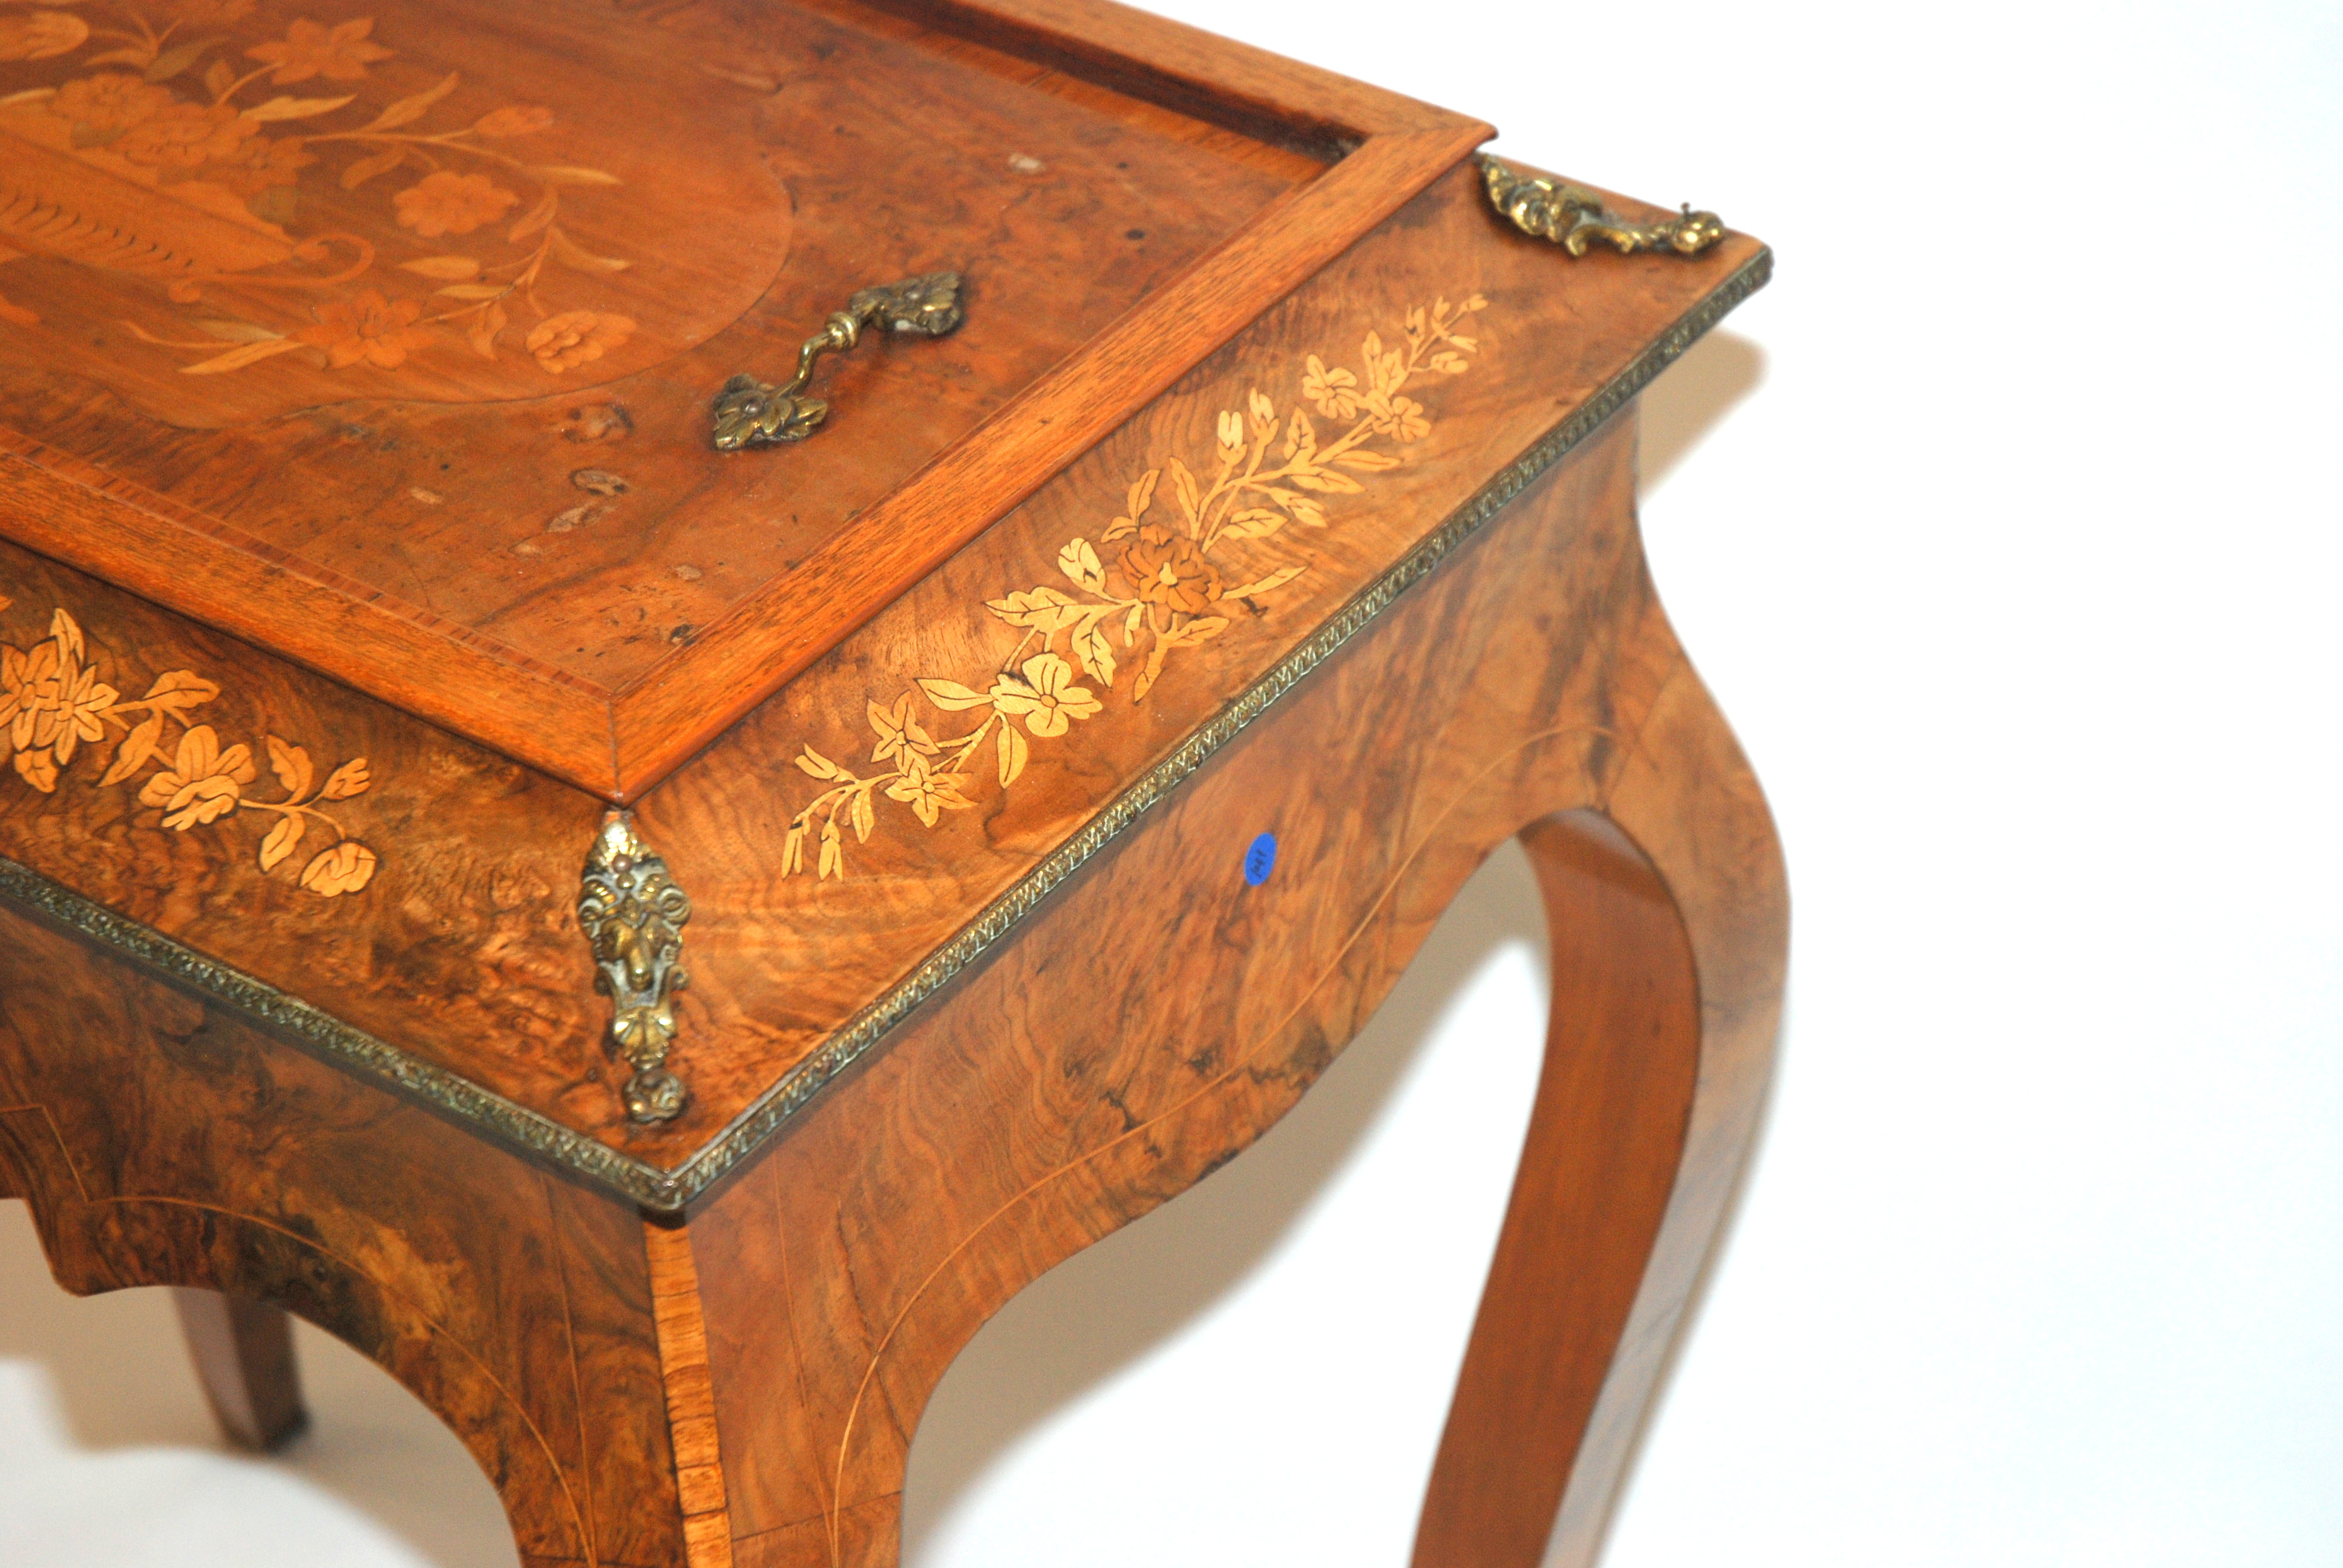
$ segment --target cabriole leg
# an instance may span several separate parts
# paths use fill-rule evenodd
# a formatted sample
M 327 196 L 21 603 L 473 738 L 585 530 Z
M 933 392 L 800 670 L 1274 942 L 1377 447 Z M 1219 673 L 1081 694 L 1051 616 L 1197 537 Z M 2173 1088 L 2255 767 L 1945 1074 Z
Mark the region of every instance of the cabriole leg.
M 1697 986 L 1689 942 L 1666 890 L 1649 864 L 1614 826 L 1587 811 L 1544 819 L 1520 835 L 1541 882 L 1553 950 L 1553 1006 L 1547 1053 L 1521 1164 L 1426 1498 L 1413 1559 L 1419 1568 L 1537 1568 L 1570 1473 L 1632 1306 L 1677 1171 L 1696 1077 L 1700 1039 Z
M 279 1308 L 205 1289 L 175 1287 L 171 1293 L 202 1387 L 226 1437 L 232 1444 L 257 1452 L 273 1452 L 287 1444 L 307 1428 L 309 1417 L 302 1400 L 288 1316 Z

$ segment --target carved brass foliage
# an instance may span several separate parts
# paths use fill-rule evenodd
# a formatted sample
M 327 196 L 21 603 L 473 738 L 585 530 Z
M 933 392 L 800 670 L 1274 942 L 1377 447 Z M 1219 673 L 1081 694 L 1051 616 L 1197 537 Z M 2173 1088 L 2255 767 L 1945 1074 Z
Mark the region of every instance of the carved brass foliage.
M 284 797 L 260 800 L 246 792 L 260 776 L 255 749 L 246 743 L 224 744 L 213 726 L 193 721 L 194 711 L 221 695 L 218 684 L 189 669 L 168 670 L 151 680 L 144 696 L 133 699 L 106 681 L 76 619 L 64 608 L 52 610 L 48 636 L 25 649 L 0 644 L 0 750 L 20 780 L 44 794 L 53 794 L 77 759 L 112 744 L 112 755 L 97 787 L 121 786 L 142 778 L 136 799 L 161 811 L 161 826 L 182 833 L 249 811 L 277 818 L 257 849 L 259 869 L 269 873 L 288 860 L 314 827 L 322 827 L 334 840 L 305 861 L 297 880 L 304 889 L 328 899 L 367 887 L 377 866 L 377 851 L 349 835 L 322 807 L 363 794 L 373 782 L 367 758 L 352 759 L 321 777 L 306 749 L 267 732 L 260 748 Z
M 791 819 L 784 844 L 784 875 L 803 870 L 807 840 L 818 842 L 817 878 L 844 878 L 846 832 L 866 843 L 878 824 L 880 798 L 900 804 L 930 829 L 948 812 L 971 809 L 980 773 L 991 772 L 1005 791 L 1023 774 L 1034 739 L 1056 739 L 1107 710 L 1106 698 L 1136 661 L 1126 688 L 1131 704 L 1142 702 L 1175 653 L 1222 635 L 1236 606 L 1262 602 L 1309 570 L 1283 530 L 1329 528 L 1329 505 L 1402 464 L 1387 448 L 1422 441 L 1433 428 L 1430 412 L 1407 393 L 1424 377 L 1463 375 L 1479 343 L 1462 329 L 1488 302 L 1477 296 L 1411 309 L 1393 342 L 1369 331 L 1355 370 L 1307 354 L 1298 368 L 1299 397 L 1286 407 L 1256 388 L 1241 409 L 1218 413 L 1214 457 L 1200 474 L 1174 456 L 1132 480 L 1120 513 L 1097 536 L 1068 540 L 1054 559 L 1064 586 L 1044 583 L 985 602 L 988 612 L 1021 636 L 980 684 L 923 677 L 890 704 L 868 700 L 865 718 L 875 739 L 868 774 L 805 745 L 796 765 L 825 788 Z M 974 727 L 950 733 L 950 714 L 970 714 Z M 978 760 L 989 746 L 992 767 Z
M 613 1000 L 612 1040 L 634 1072 L 621 1091 L 629 1117 L 639 1123 L 670 1121 L 684 1109 L 688 1090 L 665 1066 L 678 1027 L 672 999 L 689 983 L 680 961 L 682 930 L 692 913 L 689 900 L 671 879 L 662 859 L 641 839 L 628 813 L 612 812 L 595 839 L 582 873 L 578 918 L 598 969 L 595 989 Z
M 712 404 L 714 446 L 724 451 L 802 440 L 821 425 L 830 409 L 826 400 L 803 397 L 821 354 L 851 350 L 866 327 L 878 327 L 890 333 L 938 337 L 952 333 L 964 320 L 959 273 L 947 272 L 912 276 L 894 284 L 861 289 L 801 347 L 795 376 L 786 383 L 772 385 L 743 372 L 726 382 Z
M 1584 256 L 1593 245 L 1604 245 L 1627 255 L 1640 251 L 1663 251 L 1687 256 L 1697 255 L 1723 238 L 1724 227 L 1716 214 L 1684 207 L 1679 216 L 1650 226 L 1637 226 L 1604 208 L 1594 193 L 1541 177 L 1523 176 L 1493 156 L 1478 158 L 1489 200 L 1500 214 L 1522 232 L 1558 243 L 1573 256 Z

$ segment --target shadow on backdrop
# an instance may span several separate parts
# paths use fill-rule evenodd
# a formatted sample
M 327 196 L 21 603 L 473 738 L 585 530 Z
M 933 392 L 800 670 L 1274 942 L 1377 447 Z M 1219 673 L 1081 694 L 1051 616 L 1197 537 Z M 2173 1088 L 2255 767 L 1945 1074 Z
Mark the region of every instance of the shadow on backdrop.
M 1509 842 L 1468 881 L 1373 1020 L 1295 1107 L 1252 1148 L 1200 1184 L 1053 1269 L 1013 1299 L 952 1362 L 915 1434 L 905 1495 L 903 1561 L 916 1564 L 930 1537 L 971 1485 L 1037 1424 L 1154 1349 L 1220 1300 L 1257 1267 L 1324 1190 L 1383 1112 L 1458 994 L 1505 946 L 1524 945 L 1544 962 L 1545 946 L 1539 891 L 1525 857 Z M 1462 1354 L 1461 1343 L 1432 1353 Z
M 54 1403 L 5 1402 L 0 1418 L 12 1425 L 5 1447 L 50 1463 L 89 1464 L 95 1481 L 116 1457 L 164 1450 L 195 1451 L 215 1465 L 210 1480 L 223 1498 L 249 1492 L 255 1513 L 238 1523 L 235 1541 L 184 1540 L 174 1543 L 174 1568 L 223 1568 L 249 1561 L 348 1561 L 337 1553 L 361 1553 L 367 1562 L 417 1560 L 437 1568 L 515 1568 L 518 1561 L 499 1501 L 459 1440 L 387 1372 L 321 1331 L 297 1322 L 297 1349 L 314 1426 L 281 1454 L 265 1460 L 225 1449 L 197 1384 L 166 1291 L 136 1289 L 75 1299 L 51 1278 L 25 1204 L 0 1201 L 0 1367 L 12 1362 L 37 1372 Z M 287 1533 L 318 1527 L 317 1515 L 297 1523 L 268 1513 L 271 1488 L 252 1482 L 268 1470 L 317 1489 L 350 1518 L 339 1540 L 287 1541 Z M 0 1549 L 0 1560 L 15 1565 L 17 1549 L 62 1564 L 61 1544 L 13 1538 L 15 1549 Z M 161 1506 L 156 1500 L 127 1493 L 118 1500 L 125 1513 Z M 34 1527 L 17 1513 L 11 1529 Z

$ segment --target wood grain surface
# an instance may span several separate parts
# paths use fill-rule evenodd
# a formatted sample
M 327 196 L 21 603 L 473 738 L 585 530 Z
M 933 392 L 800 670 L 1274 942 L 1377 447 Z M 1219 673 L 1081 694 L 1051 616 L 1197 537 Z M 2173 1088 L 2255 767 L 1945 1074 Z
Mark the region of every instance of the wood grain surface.
M 283 178 L 253 197 L 348 267 L 286 280 L 280 262 L 154 278 L 46 250 L 23 264 L 25 303 L 0 311 L 0 528 L 10 537 L 313 667 L 615 800 L 634 796 L 1470 151 L 1487 126 L 1107 6 L 925 15 L 926 26 L 837 0 L 812 6 L 715 0 L 634 17 L 598 0 L 536 7 L 516 30 L 498 7 L 396 0 L 341 65 L 356 103 L 284 97 Z M 970 324 L 946 344 L 876 344 L 822 373 L 839 416 L 818 439 L 783 452 L 715 453 L 707 443 L 707 402 L 735 370 L 781 376 L 799 343 L 858 287 L 946 266 L 970 275 Z M 54 95 L 0 112 L 0 158 L 27 190 L 107 180 L 126 215 L 233 236 L 245 230 L 153 190 L 84 124 L 71 57 L 0 68 Z M 242 213 L 208 163 L 176 186 Z M 1265 118 L 1332 166 L 1250 135 Z M 1159 45 L 1168 64 L 1139 67 L 1120 51 Z M 407 146 L 416 166 L 367 172 Z
M 940 994 L 679 1224 L 649 1223 L 19 915 L 0 912 L 0 1190 L 29 1200 L 59 1280 L 80 1292 L 155 1282 L 221 1291 L 307 1316 L 374 1355 L 463 1436 L 503 1494 L 527 1563 L 881 1567 L 896 1561 L 903 1467 L 921 1409 L 950 1359 L 990 1313 L 1049 1267 L 1212 1174 L 1292 1106 L 1365 1021 L 1461 883 L 1496 841 L 1524 831 L 1546 890 L 1555 951 L 1555 1026 L 1515 1192 L 1418 1533 L 1419 1563 L 1530 1568 L 1558 1503 L 1567 1561 L 1589 1561 L 1632 1437 L 1749 1140 L 1779 1003 L 1785 928 L 1781 867 L 1762 798 L 1658 610 L 1634 526 L 1634 419 L 1624 414 L 1554 469 L 1055 894 L 1008 943 Z M 1264 830 L 1282 845 L 1274 872 L 1249 887 L 1243 851 Z
M 0 1194 L 28 1201 L 57 1280 L 79 1294 L 148 1284 L 202 1288 L 281 1308 L 317 1324 L 376 1360 L 441 1417 L 468 1446 L 503 1497 L 528 1568 L 594 1563 L 615 1568 L 686 1568 L 642 1224 L 630 1211 L 497 1150 L 395 1095 L 362 1085 L 245 1024 L 12 911 L 0 912 Z
M 1621 421 L 1263 719 L 1039 913 L 1016 943 L 956 984 L 692 1217 L 738 1563 L 882 1565 L 895 1561 L 902 1468 L 920 1410 L 951 1356 L 1006 1299 L 1052 1264 L 1212 1173 L 1292 1106 L 1379 1001 L 1451 895 L 1495 841 L 1563 812 L 1601 811 L 1615 834 L 1562 821 L 1533 834 L 1555 908 L 1603 920 L 1557 934 L 1557 1014 L 1610 1025 L 1557 1029 L 1517 1200 L 1425 1516 L 1420 1563 L 1528 1565 L 1566 1485 L 1576 1528 L 1599 1523 L 1630 1432 L 1745 1144 L 1777 1006 L 1784 930 L 1780 867 L 1761 800 L 1653 602 L 1633 528 L 1631 427 Z M 1259 890 L 1241 877 L 1244 846 L 1265 829 L 1280 837 L 1278 869 Z M 1567 1133 L 1599 1124 L 1612 1132 L 1584 1147 Z M 1621 1203 L 1589 1207 L 1588 1180 Z
M 0 646 L 35 649 L 61 608 L 76 617 L 99 679 L 134 699 L 163 673 L 188 668 L 220 685 L 219 697 L 186 716 L 254 752 L 253 800 L 277 799 L 262 743 L 269 733 L 306 749 L 322 767 L 366 757 L 374 782 L 336 816 L 378 859 L 366 889 L 322 900 L 296 881 L 307 856 L 263 870 L 264 811 L 174 830 L 133 780 L 100 789 L 125 730 L 112 727 L 63 770 L 52 793 L 0 771 L 0 853 L 550 1121 L 667 1170 L 680 1166 L 1151 774 L 1573 412 L 1588 403 L 1760 249 L 1736 235 L 1711 259 L 1599 256 L 1579 263 L 1500 227 L 1460 170 L 1285 301 L 709 747 L 639 805 L 641 825 L 694 900 L 675 1061 L 694 1096 L 679 1121 L 650 1130 L 627 1122 L 573 900 L 599 801 L 381 703 L 12 546 L 0 553 Z M 1214 638 L 1174 649 L 1142 702 L 1131 699 L 1147 655 L 1106 628 L 1121 668 L 1111 685 L 1074 670 L 1101 710 L 1050 737 L 1018 724 L 1030 755 L 1013 787 L 1001 788 L 990 750 L 972 762 L 960 809 L 923 823 L 913 803 L 874 793 L 870 838 L 847 833 L 841 876 L 821 879 L 818 842 L 789 848 L 792 821 L 825 788 L 796 765 L 806 748 L 873 775 L 871 713 L 914 697 L 920 724 L 949 737 L 960 720 L 920 699 L 922 677 L 986 687 L 1034 653 L 989 605 L 1045 586 L 1072 591 L 1057 558 L 1071 539 L 1089 539 L 1109 565 L 1131 543 L 1105 537 L 1140 477 L 1180 460 L 1210 476 L 1221 416 L 1261 397 L 1337 428 L 1305 396 L 1311 357 L 1356 377 L 1368 334 L 1400 344 L 1410 311 L 1480 296 L 1460 374 L 1420 370 L 1399 394 L 1422 407 L 1423 434 L 1369 442 L 1395 467 L 1344 470 L 1357 493 L 1301 492 L 1324 519 L 1220 548 Z M 1299 568 L 1300 575 L 1238 601 L 1225 592 Z M 1177 481 L 1163 477 L 1153 519 L 1171 511 Z M 303 618 L 315 609 L 286 576 L 287 602 Z
M 1634 521 L 1634 389 L 1763 275 L 1764 247 L 1737 233 L 1704 256 L 1565 256 L 1493 217 L 1464 158 L 1486 126 L 1095 0 L 385 1 L 373 23 L 201 45 L 96 85 L 75 51 L 1 64 L 0 302 L 0 856 L 187 950 L 141 970 L 60 911 L 0 902 L 0 1195 L 25 1198 L 66 1289 L 176 1286 L 223 1420 L 265 1442 L 298 1412 L 281 1313 L 311 1320 L 373 1356 L 450 1424 L 499 1488 L 528 1568 L 883 1568 L 896 1561 L 904 1459 L 930 1391 L 976 1328 L 1041 1272 L 1239 1158 L 1345 1047 L 1490 848 L 1522 833 L 1545 888 L 1556 1000 L 1537 1108 L 1415 1543 L 1419 1568 L 1532 1568 L 1557 1519 L 1564 1561 L 1585 1563 L 1751 1135 L 1781 996 L 1785 894 L 1765 802 L 1658 608 Z M 575 902 L 586 849 L 608 802 L 626 802 L 691 901 L 672 1056 L 690 1099 L 672 1123 L 630 1124 Z M 834 425 L 805 446 L 721 458 L 705 447 L 707 397 L 735 369 L 782 374 L 797 342 L 861 285 L 957 264 L 970 276 L 969 325 L 942 343 L 874 343 L 822 371 Z M 508 1141 L 566 1131 L 666 1171 L 744 1154 L 682 1214 L 648 1215 Z M 325 1012 L 365 1050 L 174 984 L 212 959 Z M 25 217 L 53 206 L 116 223 L 122 245 Z M 418 1063 L 483 1100 L 381 1087 Z M 1265 880 L 1242 869 L 1262 833 L 1280 845 Z
M 721 1060 L 692 1059 L 695 1107 L 677 1131 L 718 1127 L 824 1046 L 1184 745 L 1577 408 L 1760 248 L 1735 236 L 1714 260 L 1610 256 L 1576 267 L 1550 246 L 1498 230 L 1470 176 L 1453 175 L 1231 345 L 740 722 L 639 804 L 638 820 L 695 900 L 687 1035 L 725 1040 Z M 1174 649 L 1142 700 L 1134 698 L 1148 644 L 1125 644 L 1119 622 L 1105 632 L 1120 668 L 1111 685 L 1075 668 L 1071 678 L 1101 706 L 1056 737 L 1025 733 L 1028 759 L 1015 784 L 1002 788 L 990 745 L 963 766 L 966 809 L 943 809 L 930 828 L 910 802 L 875 794 L 867 840 L 850 825 L 842 834 L 843 875 L 820 877 L 820 820 L 790 852 L 797 817 L 835 783 L 800 770 L 806 748 L 867 778 L 893 767 L 870 714 L 903 702 L 932 739 L 972 731 L 981 713 L 937 709 L 918 682 L 941 678 L 981 691 L 1037 650 L 991 608 L 1013 593 L 1075 590 L 1058 559 L 1071 540 L 1087 540 L 1110 565 L 1130 542 L 1108 538 L 1137 480 L 1179 461 L 1210 477 L 1221 416 L 1267 397 L 1283 419 L 1300 408 L 1329 436 L 1341 426 L 1306 398 L 1310 358 L 1358 373 L 1367 336 L 1399 345 L 1410 311 L 1478 296 L 1463 372 L 1418 374 L 1399 394 L 1421 404 L 1429 431 L 1409 444 L 1377 438 L 1396 466 L 1356 471 L 1357 493 L 1305 493 L 1322 505 L 1323 528 L 1292 521 L 1267 538 L 1228 545 L 1216 569 L 1222 591 L 1301 568 L 1273 590 L 1207 607 L 1229 626 L 1213 638 Z M 1164 477 L 1151 521 L 1172 510 L 1175 479 Z

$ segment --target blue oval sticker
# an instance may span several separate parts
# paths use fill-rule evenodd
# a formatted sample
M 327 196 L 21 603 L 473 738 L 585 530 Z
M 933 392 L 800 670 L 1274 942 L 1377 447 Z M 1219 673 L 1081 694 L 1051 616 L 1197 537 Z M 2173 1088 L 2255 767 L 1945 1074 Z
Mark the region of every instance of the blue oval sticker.
M 1277 840 L 1274 833 L 1263 832 L 1253 840 L 1246 851 L 1243 863 L 1243 873 L 1248 886 L 1257 887 L 1264 883 L 1273 869 L 1277 855 Z

